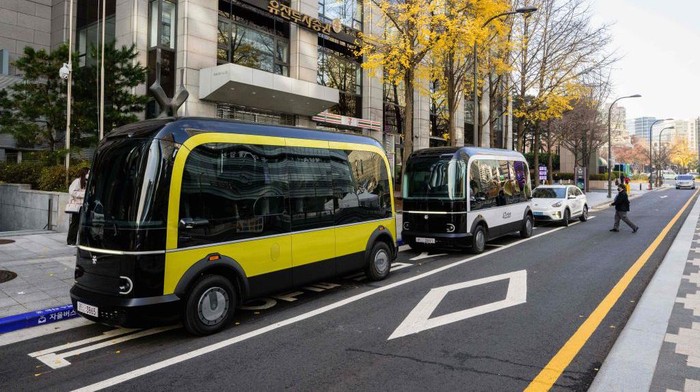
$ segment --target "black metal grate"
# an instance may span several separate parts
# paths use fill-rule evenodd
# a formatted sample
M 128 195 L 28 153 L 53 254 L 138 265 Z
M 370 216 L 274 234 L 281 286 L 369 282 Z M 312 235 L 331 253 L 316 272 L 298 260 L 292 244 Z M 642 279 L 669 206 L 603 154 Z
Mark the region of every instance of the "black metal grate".
M 0 283 L 3 283 L 11 280 L 17 277 L 17 274 L 11 271 L 1 270 L 0 271 Z

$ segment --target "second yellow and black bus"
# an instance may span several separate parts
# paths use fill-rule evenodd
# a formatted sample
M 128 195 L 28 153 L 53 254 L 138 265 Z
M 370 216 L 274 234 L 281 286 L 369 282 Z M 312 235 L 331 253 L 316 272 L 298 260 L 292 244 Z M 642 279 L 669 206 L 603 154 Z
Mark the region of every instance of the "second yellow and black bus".
M 380 143 L 368 137 L 295 128 L 199 118 L 149 120 L 122 127 L 108 134 L 96 151 L 81 216 L 75 280 L 71 295 L 75 310 L 84 317 L 102 323 L 132 327 L 152 325 L 181 318 L 187 330 L 200 335 L 216 332 L 231 322 L 235 308 L 245 300 L 356 270 L 364 270 L 371 280 L 382 280 L 390 273 L 390 265 L 397 255 L 395 217 L 389 164 Z

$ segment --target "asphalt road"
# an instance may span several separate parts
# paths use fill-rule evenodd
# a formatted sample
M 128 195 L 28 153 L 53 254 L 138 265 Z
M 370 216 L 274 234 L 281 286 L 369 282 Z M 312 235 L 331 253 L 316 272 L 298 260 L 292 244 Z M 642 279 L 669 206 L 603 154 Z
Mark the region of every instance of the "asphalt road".
M 0 389 L 6 391 L 72 390 L 85 387 L 89 390 L 103 388 L 118 391 L 285 390 L 363 391 L 424 390 L 517 391 L 526 389 L 558 352 L 570 353 L 573 358 L 553 384 L 553 390 L 586 391 L 690 209 L 681 217 L 619 298 L 579 349 L 567 343 L 608 294 L 695 192 L 671 190 L 652 192 L 632 201 L 631 219 L 641 227 L 635 235 L 623 222 L 620 233 L 610 233 L 614 211 L 610 208 L 591 212 L 592 220 L 565 228 L 548 225 L 537 226 L 534 237 L 524 241 L 515 236 L 500 239 L 487 247 L 487 252 L 476 257 L 467 253 L 425 254 L 403 250 L 388 280 L 372 284 L 354 276 L 326 282 L 250 303 L 251 310 L 240 310 L 235 325 L 216 335 L 202 338 L 189 337 L 179 325 L 159 330 L 129 331 L 90 325 L 0 347 Z

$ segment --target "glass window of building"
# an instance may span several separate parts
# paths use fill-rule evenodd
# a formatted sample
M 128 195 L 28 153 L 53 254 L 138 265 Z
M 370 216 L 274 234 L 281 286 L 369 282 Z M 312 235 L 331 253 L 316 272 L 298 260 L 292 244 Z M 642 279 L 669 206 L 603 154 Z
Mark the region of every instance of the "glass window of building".
M 288 76 L 289 72 L 289 23 L 263 10 L 239 1 L 219 0 L 218 38 L 217 57 L 219 64 L 232 63 L 273 73 Z
M 336 19 L 339 19 L 342 25 L 358 31 L 362 31 L 363 15 L 362 0 L 319 0 L 319 18 L 328 23 Z
M 397 141 L 401 140 L 405 127 L 405 91 L 403 83 L 394 84 L 385 79 L 383 86 L 383 128 L 385 133 L 395 135 Z M 395 163 L 394 170 L 397 181 L 401 180 L 402 161 L 399 157 Z M 395 147 L 394 156 L 401 157 L 402 153 L 401 142 L 397 142 Z
M 361 62 L 354 54 L 350 48 L 332 40 L 324 37 L 319 37 L 318 67 L 317 78 L 318 84 L 340 90 L 339 103 L 328 110 L 333 113 L 353 117 L 362 118 L 362 75 Z
M 102 17 L 102 9 L 98 6 L 98 2 L 85 0 L 79 0 L 77 7 L 76 24 L 78 60 L 80 66 L 85 66 L 94 65 L 97 61 L 95 54 L 101 46 L 102 27 L 101 23 Z M 110 43 L 114 41 L 115 37 L 115 2 L 105 2 L 105 43 Z
M 431 81 L 429 85 L 430 89 L 430 147 L 444 146 L 444 145 L 448 144 L 448 137 L 449 133 L 448 124 L 448 116 L 449 116 L 445 94 L 440 88 L 438 81 Z

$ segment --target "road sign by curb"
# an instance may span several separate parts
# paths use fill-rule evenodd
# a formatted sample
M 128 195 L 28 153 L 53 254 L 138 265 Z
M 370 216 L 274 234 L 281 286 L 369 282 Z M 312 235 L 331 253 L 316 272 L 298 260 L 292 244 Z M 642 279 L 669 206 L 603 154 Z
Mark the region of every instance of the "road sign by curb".
M 13 331 L 24 328 L 42 325 L 52 323 L 63 320 L 77 317 L 78 315 L 74 310 L 72 305 L 62 305 L 64 306 L 55 307 L 16 315 L 0 318 L 0 333 L 4 333 Z

